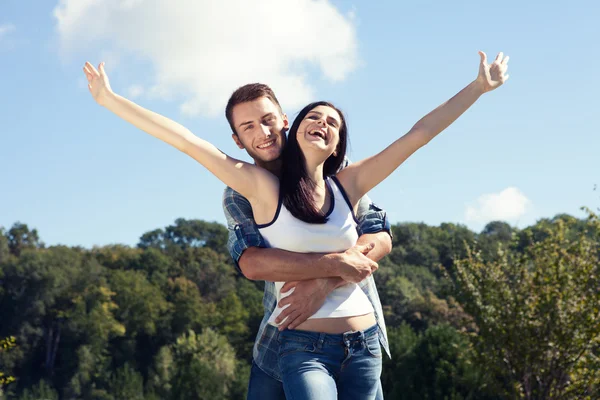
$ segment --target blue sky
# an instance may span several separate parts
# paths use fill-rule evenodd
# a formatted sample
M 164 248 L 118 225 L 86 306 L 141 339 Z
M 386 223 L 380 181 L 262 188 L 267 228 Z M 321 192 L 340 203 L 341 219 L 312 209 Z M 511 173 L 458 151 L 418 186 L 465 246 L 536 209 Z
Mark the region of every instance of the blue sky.
M 373 200 L 387 210 L 392 222 L 463 223 L 478 232 L 491 219 L 502 219 L 521 228 L 561 212 L 581 216 L 580 206 L 600 207 L 600 191 L 592 190 L 600 181 L 600 133 L 598 127 L 600 79 L 597 71 L 600 5 L 593 1 L 549 2 L 399 1 L 277 1 L 106 0 L 0 1 L 0 155 L 1 165 L 0 226 L 8 228 L 18 220 L 38 230 L 44 243 L 91 246 L 118 243 L 135 245 L 144 232 L 169 225 L 178 217 L 224 222 L 221 206 L 222 184 L 195 161 L 118 119 L 93 101 L 86 88 L 82 68 L 85 61 L 104 62 L 114 90 L 151 109 L 175 119 L 232 156 L 249 160 L 233 143 L 223 112 L 225 99 L 240 84 L 258 80 L 272 85 L 291 118 L 309 100 L 330 99 L 346 112 L 350 125 L 351 157 L 354 161 L 374 154 L 410 129 L 417 120 L 476 78 L 480 49 L 492 59 L 499 50 L 510 56 L 508 82 L 498 90 L 482 97 L 463 117 L 405 163 L 390 178 L 369 193 Z

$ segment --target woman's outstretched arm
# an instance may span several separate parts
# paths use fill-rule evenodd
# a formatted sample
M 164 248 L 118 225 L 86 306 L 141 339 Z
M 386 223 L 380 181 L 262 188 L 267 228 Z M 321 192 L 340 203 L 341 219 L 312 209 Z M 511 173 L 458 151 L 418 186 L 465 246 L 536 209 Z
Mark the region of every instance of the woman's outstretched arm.
M 501 86 L 509 78 L 506 74 L 507 64 L 509 57 L 499 53 L 493 63 L 488 64 L 485 53 L 479 52 L 481 58 L 479 68 L 479 73 L 476 79 L 447 101 L 429 113 L 417 122 L 408 133 L 398 139 L 379 154 L 350 165 L 337 175 L 350 197 L 351 203 L 356 204 L 362 196 L 385 179 L 409 157 L 420 148 L 426 144 L 450 125 L 478 100 L 480 96 Z
M 108 109 L 123 119 L 151 135 L 187 154 L 204 166 L 218 178 L 226 184 L 252 201 L 257 193 L 265 193 L 266 186 L 274 184 L 276 178 L 269 175 L 268 172 L 251 164 L 229 157 L 210 143 L 196 136 L 185 127 L 163 116 L 146 109 L 115 93 L 111 89 L 108 77 L 104 69 L 104 63 L 101 63 L 97 69 L 88 62 L 83 68 L 87 79 L 90 92 L 98 104 Z

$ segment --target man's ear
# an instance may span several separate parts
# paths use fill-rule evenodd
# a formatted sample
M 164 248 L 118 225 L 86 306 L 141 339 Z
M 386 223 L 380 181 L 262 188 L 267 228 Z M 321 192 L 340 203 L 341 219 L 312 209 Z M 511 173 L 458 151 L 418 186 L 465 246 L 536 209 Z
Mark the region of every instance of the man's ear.
M 238 147 L 238 148 L 243 149 L 245 149 L 245 147 L 240 140 L 237 134 L 233 133 L 235 134 L 232 134 L 232 138 Z
M 289 121 L 287 116 L 284 112 L 282 115 L 282 117 L 284 124 L 284 128 L 286 131 L 289 130 Z

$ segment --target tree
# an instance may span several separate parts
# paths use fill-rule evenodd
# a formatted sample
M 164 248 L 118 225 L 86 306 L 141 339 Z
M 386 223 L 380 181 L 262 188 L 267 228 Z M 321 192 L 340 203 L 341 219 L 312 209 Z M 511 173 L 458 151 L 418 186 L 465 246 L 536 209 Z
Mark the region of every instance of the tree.
M 191 247 L 207 247 L 219 252 L 225 252 L 228 235 L 227 229 L 221 224 L 214 222 L 207 222 L 199 220 L 187 220 L 182 218 L 178 218 L 173 226 L 172 224 L 164 229 L 156 229 L 142 235 L 137 246 L 143 249 L 151 247 L 164 250 L 168 250 L 175 246 L 183 249 Z
M 3 227 L 0 227 L 0 264 L 2 264 L 7 259 L 10 254 L 9 247 L 9 241 L 5 231 Z M 0 274 L 0 278 L 1 280 L 1 276 Z
M 196 399 L 201 400 L 224 400 L 228 398 L 230 388 L 233 382 L 236 368 L 235 353 L 225 337 L 218 334 L 210 329 L 206 329 L 200 334 L 191 331 L 186 335 L 180 337 L 172 347 L 173 358 L 175 367 L 171 379 L 171 399 L 178 400 Z
M 0 339 L 0 353 L 8 351 L 15 346 L 15 337 L 10 337 L 8 338 Z M 6 376 L 4 372 L 0 370 L 0 394 L 1 392 L 1 388 L 6 385 L 16 380 L 13 376 Z
M 111 272 L 110 281 L 110 287 L 115 293 L 115 301 L 118 307 L 115 310 L 115 314 L 118 320 L 122 322 L 126 328 L 127 336 L 132 337 L 142 333 L 151 336 L 155 334 L 157 329 L 157 324 L 161 323 L 162 319 L 169 310 L 169 306 L 159 288 L 151 284 L 146 278 L 145 272 L 137 271 L 129 271 L 117 270 Z
M 11 228 L 8 232 L 8 245 L 11 253 L 16 256 L 19 256 L 22 251 L 27 248 L 32 249 L 44 246 L 40 240 L 36 229 L 29 230 L 28 225 L 17 222 Z
M 47 381 L 41 380 L 38 384 L 34 385 L 31 389 L 25 389 L 22 394 L 22 395 L 18 397 L 18 400 L 59 400 L 58 394 L 51 385 L 46 382 Z
M 174 280 L 169 282 L 167 299 L 173 306 L 173 310 L 171 314 L 171 332 L 177 337 L 190 330 L 199 331 L 205 328 L 217 325 L 220 320 L 220 315 L 217 311 L 217 305 L 202 298 L 196 284 L 183 277 L 179 277 Z
M 109 381 L 109 392 L 115 400 L 144 400 L 144 393 L 143 378 L 140 373 L 133 368 L 128 364 L 126 364 L 118 369 L 111 377 Z
M 17 337 L 21 351 L 16 354 L 14 359 L 5 361 L 13 366 L 21 364 L 19 369 L 31 369 L 30 373 L 20 375 L 20 385 L 32 385 L 44 377 L 51 378 L 54 372 L 56 361 L 62 345 L 61 338 L 67 324 L 69 314 L 75 309 L 74 299 L 85 291 L 92 281 L 96 282 L 97 268 L 80 250 L 59 246 L 43 249 L 22 249 L 19 256 L 11 258 L 2 265 L 3 294 L 0 298 L 0 313 L 4 320 L 0 328 L 0 334 L 5 335 L 9 332 Z
M 598 366 L 598 350 L 600 342 L 600 221 L 596 215 L 589 211 L 589 216 L 584 222 L 565 217 L 543 222 L 541 226 L 525 230 L 526 241 L 522 236 L 515 239 L 513 252 L 500 248 L 494 261 L 484 260 L 480 252 L 469 250 L 467 257 L 456 263 L 453 278 L 461 302 L 474 319 L 480 331 L 477 342 L 484 365 L 506 378 L 508 395 L 529 399 L 588 399 L 600 397 L 600 370 Z
M 197 285 L 203 298 L 213 302 L 217 302 L 226 297 L 231 293 L 235 291 L 236 281 L 234 268 L 228 262 L 230 258 L 209 248 L 202 247 L 200 248 L 188 248 L 180 252 L 177 256 L 177 262 L 183 267 L 182 275 Z
M 392 354 L 392 359 L 385 362 L 382 380 L 386 389 L 386 397 L 392 399 L 425 400 L 448 399 L 456 400 L 469 399 L 495 399 L 500 397 L 491 395 L 492 391 L 488 388 L 490 380 L 480 372 L 479 368 L 473 363 L 474 355 L 468 339 L 451 327 L 447 325 L 432 326 L 419 336 L 404 323 L 398 328 L 391 328 L 390 333 L 390 343 Z

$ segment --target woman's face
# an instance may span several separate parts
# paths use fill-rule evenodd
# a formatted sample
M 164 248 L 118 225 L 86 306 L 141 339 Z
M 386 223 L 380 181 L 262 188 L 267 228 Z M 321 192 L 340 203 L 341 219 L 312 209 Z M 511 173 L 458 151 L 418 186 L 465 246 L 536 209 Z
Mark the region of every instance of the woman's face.
M 339 131 L 341 127 L 342 120 L 338 112 L 334 109 L 328 106 L 320 105 L 311 110 L 300 123 L 297 133 L 297 138 L 299 146 L 305 155 L 309 152 L 318 152 L 324 154 L 326 159 L 337 151 L 337 147 L 339 142 Z

